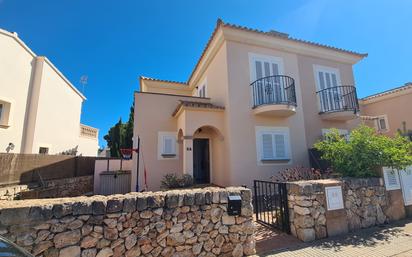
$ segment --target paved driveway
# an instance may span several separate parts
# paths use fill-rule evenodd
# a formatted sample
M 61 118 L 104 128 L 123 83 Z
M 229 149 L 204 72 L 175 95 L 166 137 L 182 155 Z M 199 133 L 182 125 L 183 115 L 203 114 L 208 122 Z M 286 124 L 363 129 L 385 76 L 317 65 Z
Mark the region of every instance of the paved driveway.
M 342 256 L 349 257 L 353 256 L 360 257 L 367 257 L 371 256 L 376 257 L 387 256 L 408 257 L 412 257 L 412 220 L 405 220 L 407 221 L 400 222 L 390 225 L 361 230 L 356 233 L 352 233 L 342 237 L 337 237 L 319 241 L 312 243 L 300 243 L 289 248 L 279 249 L 267 254 L 261 255 L 259 256 L 274 256 L 278 257 L 287 256 L 307 256 L 314 257 L 329 256 L 338 257 Z

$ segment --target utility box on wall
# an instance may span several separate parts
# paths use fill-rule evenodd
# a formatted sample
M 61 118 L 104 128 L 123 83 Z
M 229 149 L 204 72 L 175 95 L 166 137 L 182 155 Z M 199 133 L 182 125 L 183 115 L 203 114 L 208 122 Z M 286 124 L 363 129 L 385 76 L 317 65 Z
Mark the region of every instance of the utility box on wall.
M 231 216 L 240 215 L 241 213 L 241 197 L 238 195 L 229 195 L 228 198 L 228 214 Z
M 115 172 L 111 171 L 106 171 L 108 172 L 102 172 L 100 175 L 100 190 L 99 194 L 103 195 L 120 194 L 125 194 L 130 192 L 131 175 L 131 171 L 119 171 Z

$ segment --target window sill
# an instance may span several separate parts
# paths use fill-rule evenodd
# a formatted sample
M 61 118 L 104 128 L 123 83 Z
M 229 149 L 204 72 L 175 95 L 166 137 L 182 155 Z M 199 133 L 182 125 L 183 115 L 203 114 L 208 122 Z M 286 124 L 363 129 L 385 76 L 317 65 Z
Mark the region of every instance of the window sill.
M 176 154 L 162 154 L 160 155 L 164 158 L 175 158 L 176 156 Z
M 287 163 L 291 160 L 289 159 L 261 159 L 261 162 L 264 163 Z
M 10 127 L 10 125 L 6 125 L 0 124 L 0 128 L 5 128 L 6 129 Z

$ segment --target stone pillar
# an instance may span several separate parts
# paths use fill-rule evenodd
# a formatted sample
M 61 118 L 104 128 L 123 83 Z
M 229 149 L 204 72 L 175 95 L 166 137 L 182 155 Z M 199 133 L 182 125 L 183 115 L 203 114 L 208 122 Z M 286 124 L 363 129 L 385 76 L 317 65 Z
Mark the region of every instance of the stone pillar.
M 21 153 L 33 153 L 33 141 L 37 115 L 37 111 L 39 102 L 40 91 L 43 73 L 43 66 L 45 61 L 45 57 L 40 56 L 34 58 L 33 64 L 32 77 L 30 82 L 29 93 L 27 100 L 27 104 L 24 127 L 21 145 Z M 38 151 L 38 149 L 35 150 Z
M 193 137 L 191 136 L 184 136 L 183 139 L 183 174 L 188 174 L 192 176 L 193 176 Z

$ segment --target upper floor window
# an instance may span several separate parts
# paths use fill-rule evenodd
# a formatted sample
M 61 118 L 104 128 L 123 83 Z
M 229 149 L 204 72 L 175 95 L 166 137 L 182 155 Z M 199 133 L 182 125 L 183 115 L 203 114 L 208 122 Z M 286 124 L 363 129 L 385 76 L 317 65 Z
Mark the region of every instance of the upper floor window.
M 249 57 L 251 76 L 251 82 L 261 78 L 270 76 L 281 75 L 283 74 L 283 62 L 282 58 L 271 56 L 267 56 L 249 53 Z
M 201 85 L 197 87 L 197 96 L 199 97 L 206 98 L 207 96 L 207 81 L 206 79 L 200 84 Z
M 316 90 L 318 94 L 320 106 L 320 112 L 326 112 L 332 110 L 339 110 L 345 106 L 345 100 L 339 86 L 340 84 L 341 86 L 339 70 L 334 68 L 316 65 L 314 65 L 314 69 L 316 85 Z
M 289 132 L 289 128 L 273 127 L 257 127 L 256 131 L 257 149 L 258 160 L 261 162 L 280 161 L 290 161 L 290 151 Z

